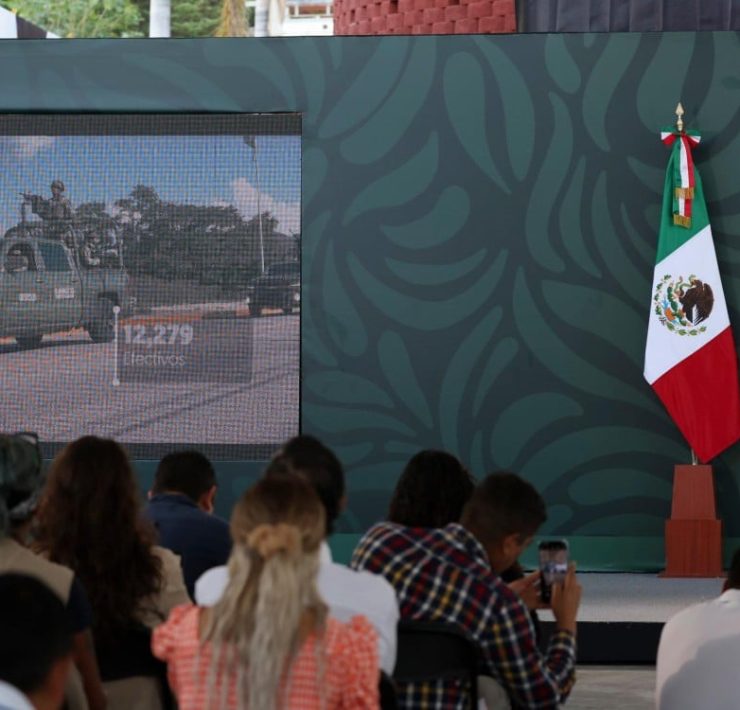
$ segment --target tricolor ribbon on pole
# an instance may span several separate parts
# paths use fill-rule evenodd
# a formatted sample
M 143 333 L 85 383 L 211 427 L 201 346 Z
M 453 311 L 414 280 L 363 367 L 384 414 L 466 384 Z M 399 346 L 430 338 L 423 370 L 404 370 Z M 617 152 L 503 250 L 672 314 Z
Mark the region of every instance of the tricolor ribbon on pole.
M 644 375 L 691 447 L 702 461 L 710 460 L 740 438 L 740 394 L 737 358 L 719 271 L 700 175 L 693 162 L 692 149 L 699 144 L 699 134 L 669 129 L 661 133 L 661 140 L 672 149 L 666 173 L 645 355 Z
M 692 152 L 692 148 L 699 144 L 700 136 L 694 132 L 679 132 L 672 130 L 661 131 L 661 139 L 666 146 L 674 146 L 669 160 L 668 173 L 672 175 L 673 215 L 673 223 L 687 228 L 691 226 L 692 204 L 695 197 L 695 172 Z

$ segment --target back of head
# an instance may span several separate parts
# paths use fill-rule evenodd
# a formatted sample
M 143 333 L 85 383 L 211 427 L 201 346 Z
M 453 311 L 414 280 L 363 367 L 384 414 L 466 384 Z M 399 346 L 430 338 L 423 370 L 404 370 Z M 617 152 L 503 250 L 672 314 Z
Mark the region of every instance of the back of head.
M 1 574 L 0 579 L 0 672 L 0 680 L 10 684 L 29 696 L 37 693 L 46 687 L 55 664 L 70 656 L 72 645 L 67 613 L 61 600 L 41 582 L 28 576 L 15 574 Z
M 169 453 L 158 464 L 152 489 L 152 493 L 158 494 L 168 492 L 181 493 L 197 503 L 202 496 L 210 491 L 216 484 L 216 476 L 212 465 L 208 458 L 196 450 L 186 450 Z
M 42 462 L 37 439 L 34 434 L 0 434 L 0 537 L 6 534 L 14 523 L 21 522 L 34 511 L 42 482 Z
M 458 522 L 464 506 L 472 494 L 475 485 L 472 477 L 457 458 L 445 451 L 425 450 L 413 456 L 407 464 L 397 484 L 391 500 L 388 521 L 408 527 L 439 528 L 453 522 Z
M 313 436 L 302 435 L 289 440 L 272 460 L 265 471 L 265 476 L 292 474 L 299 474 L 305 477 L 313 487 L 325 509 L 326 527 L 326 537 L 333 532 L 334 524 L 340 513 L 345 492 L 345 480 L 342 465 L 334 453 Z
M 262 479 L 245 493 L 235 507 L 231 519 L 231 528 L 234 544 L 229 564 L 229 583 L 222 598 L 207 617 L 202 637 L 215 645 L 210 678 L 212 685 L 218 676 L 218 659 L 226 656 L 218 652 L 224 643 L 236 648 L 235 664 L 248 667 L 248 673 L 240 673 L 238 668 L 231 669 L 241 680 L 240 696 L 249 699 L 248 707 L 275 707 L 280 677 L 291 655 L 299 647 L 301 625 L 314 629 L 322 625 L 327 612 L 316 587 L 319 559 L 318 551 L 324 536 L 324 514 L 322 505 L 312 486 L 300 476 L 276 474 Z
M 119 626 L 130 623 L 144 598 L 156 592 L 160 584 L 160 562 L 151 549 L 155 538 L 154 531 L 141 514 L 140 496 L 136 480 L 125 450 L 116 441 L 87 436 L 68 444 L 53 461 L 39 510 L 39 542 L 52 560 L 72 568 L 84 584 L 94 610 L 96 630 L 104 634 Z
M 546 507 L 544 501 L 538 492 L 530 483 L 513 473 L 501 472 L 489 475 L 476 487 L 461 516 L 461 523 L 484 545 L 500 542 L 508 535 L 517 534 L 523 539 L 532 536 L 547 518 Z

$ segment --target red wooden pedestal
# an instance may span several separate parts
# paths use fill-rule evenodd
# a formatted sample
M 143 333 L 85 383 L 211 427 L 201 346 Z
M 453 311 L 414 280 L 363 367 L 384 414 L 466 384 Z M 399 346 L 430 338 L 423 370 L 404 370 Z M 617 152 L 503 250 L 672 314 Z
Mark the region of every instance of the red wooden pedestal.
M 671 518 L 665 525 L 666 567 L 662 577 L 723 577 L 722 558 L 722 523 L 716 516 L 716 507 L 712 467 L 707 465 L 676 465 L 674 471 L 674 480 Z

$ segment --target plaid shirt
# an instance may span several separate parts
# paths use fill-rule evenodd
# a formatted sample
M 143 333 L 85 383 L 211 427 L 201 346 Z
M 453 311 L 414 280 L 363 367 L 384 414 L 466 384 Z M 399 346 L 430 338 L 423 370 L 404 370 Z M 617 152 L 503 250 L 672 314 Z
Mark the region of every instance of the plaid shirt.
M 481 673 L 495 678 L 506 690 L 514 707 L 533 708 L 555 708 L 565 700 L 574 682 L 575 637 L 567 631 L 555 631 L 544 658 L 537 647 L 534 630 L 528 610 L 520 598 L 492 570 L 482 545 L 459 524 L 451 524 L 441 529 L 406 528 L 392 523 L 381 523 L 369 530 L 355 549 L 351 566 L 385 576 L 398 595 L 402 619 L 444 621 L 458 625 L 477 641 L 481 655 Z M 404 708 L 464 708 L 465 702 L 459 686 L 439 681 L 435 684 L 425 683 L 410 684 L 399 688 L 399 701 Z

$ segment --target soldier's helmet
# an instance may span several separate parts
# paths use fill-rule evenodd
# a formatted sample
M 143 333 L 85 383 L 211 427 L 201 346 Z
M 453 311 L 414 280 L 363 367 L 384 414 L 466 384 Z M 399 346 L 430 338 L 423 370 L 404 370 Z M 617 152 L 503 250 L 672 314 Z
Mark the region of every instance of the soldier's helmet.
M 63 192 L 65 189 L 64 183 L 60 180 L 54 180 L 51 184 L 51 188 L 52 190 L 56 188 Z

